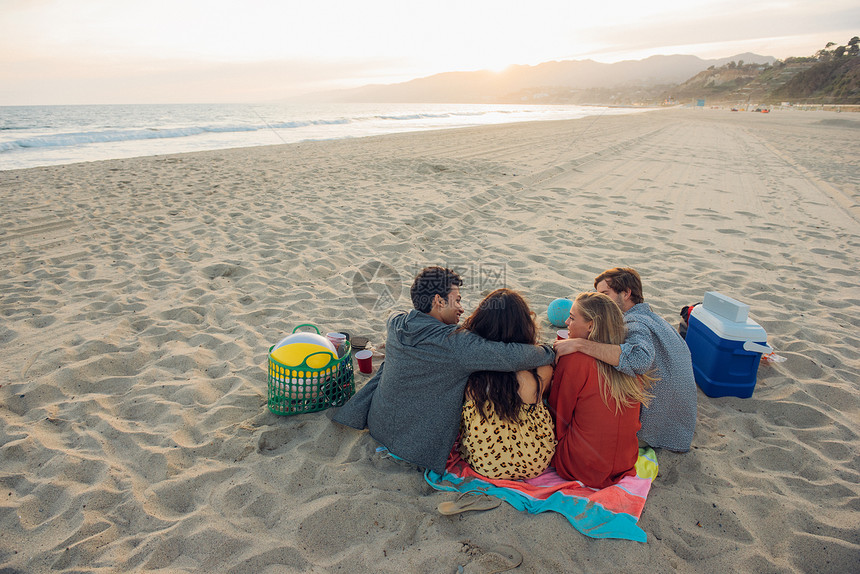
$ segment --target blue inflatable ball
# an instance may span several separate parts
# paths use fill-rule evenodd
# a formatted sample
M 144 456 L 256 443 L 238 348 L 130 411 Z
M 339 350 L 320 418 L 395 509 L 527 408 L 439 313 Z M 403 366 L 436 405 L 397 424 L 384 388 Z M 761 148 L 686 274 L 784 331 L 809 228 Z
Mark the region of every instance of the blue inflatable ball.
M 548 318 L 551 324 L 557 327 L 565 327 L 565 322 L 569 316 L 573 303 L 572 299 L 560 298 L 552 301 L 548 307 L 547 312 Z

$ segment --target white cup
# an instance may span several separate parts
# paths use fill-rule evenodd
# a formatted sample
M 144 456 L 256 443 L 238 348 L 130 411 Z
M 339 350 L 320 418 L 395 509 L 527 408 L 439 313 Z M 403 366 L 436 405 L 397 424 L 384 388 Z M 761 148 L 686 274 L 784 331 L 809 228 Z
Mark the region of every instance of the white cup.
M 341 347 L 346 340 L 346 335 L 342 333 L 336 332 L 329 332 L 326 336 L 329 341 L 333 344 L 336 350 L 340 350 Z

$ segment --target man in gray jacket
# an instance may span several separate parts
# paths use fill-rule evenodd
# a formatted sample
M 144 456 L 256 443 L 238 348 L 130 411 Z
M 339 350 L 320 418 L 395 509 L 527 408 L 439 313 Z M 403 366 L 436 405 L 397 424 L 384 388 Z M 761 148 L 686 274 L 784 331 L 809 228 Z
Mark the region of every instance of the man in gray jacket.
M 392 314 L 387 323 L 386 357 L 375 376 L 350 399 L 332 418 L 335 422 L 358 429 L 368 428 L 371 435 L 397 457 L 441 474 L 457 436 L 468 376 L 475 371 L 518 371 L 553 363 L 552 347 L 488 341 L 470 332 L 456 329 L 463 310 L 460 292 L 461 278 L 451 270 L 439 267 L 427 267 L 415 278 L 411 291 L 414 310 Z

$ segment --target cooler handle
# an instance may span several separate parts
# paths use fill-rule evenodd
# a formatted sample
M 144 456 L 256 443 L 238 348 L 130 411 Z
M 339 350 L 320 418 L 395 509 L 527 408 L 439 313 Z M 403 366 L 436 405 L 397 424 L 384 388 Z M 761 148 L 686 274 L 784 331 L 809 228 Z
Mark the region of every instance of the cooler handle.
M 774 352 L 773 348 L 765 344 L 754 343 L 750 341 L 746 341 L 743 346 L 743 349 L 746 351 L 764 354 L 768 354 Z

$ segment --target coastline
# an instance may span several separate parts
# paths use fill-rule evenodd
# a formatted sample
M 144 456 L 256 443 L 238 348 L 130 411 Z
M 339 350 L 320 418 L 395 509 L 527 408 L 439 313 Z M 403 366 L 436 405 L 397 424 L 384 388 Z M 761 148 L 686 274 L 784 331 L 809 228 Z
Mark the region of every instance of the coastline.
M 534 121 L 573 119 L 597 114 L 636 113 L 636 110 L 599 106 L 513 104 L 180 104 L 0 107 L 0 170 L 18 169 L 104 160 L 352 138 L 396 133 Z
M 860 174 L 854 114 L 787 112 L 736 115 L 726 110 L 675 110 L 490 126 L 93 162 L 0 172 L 0 287 L 0 362 L 2 496 L 0 566 L 21 571 L 285 571 L 485 572 L 495 544 L 513 545 L 525 556 L 517 572 L 618 570 L 847 572 L 858 562 L 860 413 L 856 255 L 860 240 Z M 691 453 L 658 452 L 660 468 L 639 522 L 648 543 L 587 539 L 556 514 L 528 515 L 506 504 L 489 512 L 440 517 L 435 505 L 451 496 L 432 490 L 413 467 L 379 456 L 373 438 L 332 424 L 329 411 L 278 418 L 266 409 L 266 350 L 302 322 L 365 336 L 379 346 L 389 310 L 406 307 L 412 274 L 426 264 L 448 264 L 466 271 L 465 305 L 469 313 L 485 291 L 502 284 L 523 291 L 540 319 L 544 340 L 555 338 L 544 311 L 551 300 L 589 289 L 594 275 L 615 264 L 636 267 L 643 277 L 646 303 L 674 325 L 680 309 L 714 289 L 746 303 L 785 363 L 763 364 L 752 399 L 699 397 L 699 421 Z M 355 284 L 381 263 L 394 305 L 361 299 Z M 356 372 L 357 387 L 370 378 Z

